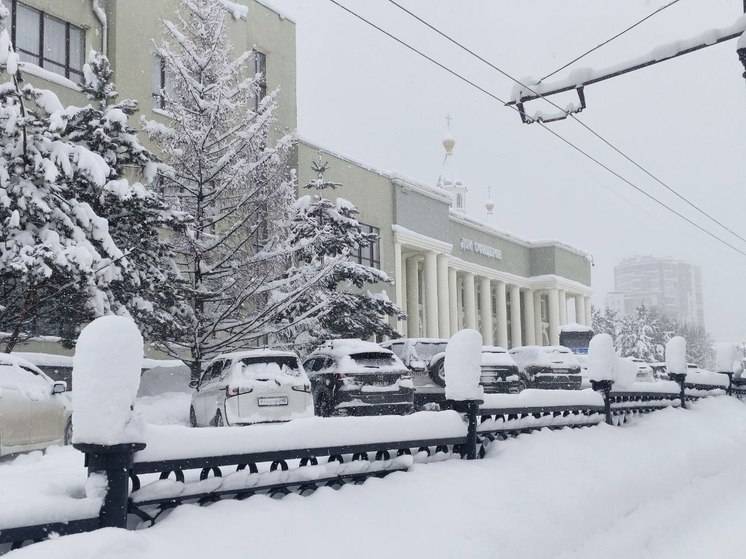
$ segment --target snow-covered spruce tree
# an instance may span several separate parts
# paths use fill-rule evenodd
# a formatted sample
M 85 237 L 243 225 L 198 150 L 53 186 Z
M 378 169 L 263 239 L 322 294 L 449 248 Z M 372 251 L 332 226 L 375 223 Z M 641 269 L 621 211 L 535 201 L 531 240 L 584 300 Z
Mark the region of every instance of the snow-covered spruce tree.
M 324 340 L 349 337 L 367 339 L 376 336 L 399 337 L 389 324 L 390 317 L 405 318 L 400 308 L 388 299 L 383 291 L 375 295 L 368 290 L 375 284 L 392 283 L 386 273 L 375 268 L 355 262 L 353 257 L 358 251 L 376 241 L 376 234 L 363 232 L 357 218 L 359 211 L 348 201 L 340 197 L 333 201 L 322 196 L 325 192 L 341 186 L 324 179 L 329 164 L 320 158 L 312 163 L 316 177 L 304 187 L 312 193 L 300 197 L 295 204 L 295 212 L 292 220 L 290 241 L 293 251 L 293 266 L 287 271 L 287 277 L 318 277 L 321 270 L 329 270 L 279 317 L 284 340 L 306 351 Z
M 79 323 L 115 309 L 109 287 L 112 281 L 119 278 L 127 264 L 126 257 L 111 238 L 106 220 L 97 215 L 90 204 L 78 198 L 77 193 L 82 186 L 104 188 L 110 169 L 101 156 L 63 137 L 62 106 L 53 92 L 22 84 L 18 68 L 18 56 L 14 51 L 5 25 L 8 12 L 0 2 L 0 69 L 6 80 L 0 86 L 0 294 L 0 342 L 4 351 L 11 351 L 36 323 L 45 321 L 70 326 L 70 337 Z
M 194 219 L 173 241 L 181 271 L 187 281 L 185 295 L 193 312 L 190 337 L 172 342 L 168 351 L 186 360 L 196 377 L 205 362 L 218 353 L 263 343 L 273 330 L 276 315 L 303 290 L 282 278 L 288 261 L 286 228 L 295 191 L 294 178 L 287 163 L 294 142 L 289 134 L 273 141 L 276 104 L 275 94 L 267 95 L 254 111 L 254 97 L 260 90 L 260 77 L 246 74 L 248 51 L 234 57 L 226 36 L 224 6 L 212 0 L 182 0 L 177 22 L 164 21 L 165 38 L 155 46 L 170 82 L 168 90 L 161 92 L 169 117 L 161 122 L 146 122 L 146 129 L 161 150 L 163 161 L 171 166 L 171 172 L 159 174 L 165 194 Z
M 85 185 L 76 193 L 78 198 L 88 203 L 99 217 L 107 218 L 111 237 L 119 248 L 128 253 L 126 272 L 111 282 L 110 288 L 117 304 L 125 307 L 147 339 L 159 345 L 161 341 L 183 337 L 189 318 L 189 308 L 182 299 L 178 287 L 182 280 L 175 263 L 173 251 L 169 241 L 175 231 L 182 230 L 187 219 L 185 215 L 170 208 L 154 188 L 154 180 L 159 169 L 167 169 L 139 142 L 136 131 L 128 124 L 128 119 L 137 112 L 138 106 L 135 100 L 116 101 L 118 94 L 112 79 L 112 70 L 108 60 L 102 54 L 92 51 L 84 68 L 84 82 L 80 85 L 91 103 L 85 107 L 68 107 L 61 116 L 65 123 L 62 133 L 66 139 L 86 147 L 103 158 L 110 170 L 107 182 L 102 189 L 92 184 Z

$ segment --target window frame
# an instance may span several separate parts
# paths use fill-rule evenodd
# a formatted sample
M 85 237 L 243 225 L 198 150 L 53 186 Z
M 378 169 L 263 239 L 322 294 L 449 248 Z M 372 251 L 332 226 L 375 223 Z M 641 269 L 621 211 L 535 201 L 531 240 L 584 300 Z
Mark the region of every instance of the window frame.
M 19 53 L 36 60 L 32 64 L 69 79 L 77 77 L 82 82 L 86 36 L 85 29 L 66 20 L 37 8 L 16 0 L 10 0 L 11 22 L 11 39 Z M 17 18 L 19 6 L 38 14 L 38 52 L 34 53 L 17 46 Z M 64 49 L 64 63 L 48 58 L 45 51 L 45 22 L 48 18 L 64 25 L 65 32 Z M 80 34 L 81 43 L 80 48 L 81 57 L 79 61 L 79 68 L 71 64 L 71 29 L 77 30 Z M 59 68 L 63 68 L 63 73 L 58 72 Z
M 362 232 L 366 234 L 375 234 L 377 239 L 364 246 L 362 244 L 358 246 L 357 251 L 354 256 L 355 261 L 359 264 L 367 266 L 376 269 L 381 269 L 380 233 L 380 228 L 363 222 L 358 222 Z
M 261 73 L 261 78 L 258 82 L 258 92 L 254 96 L 254 108 L 255 112 L 258 112 L 262 101 L 267 95 L 267 54 L 263 51 L 260 50 L 256 49 L 252 49 L 252 63 L 253 77 Z

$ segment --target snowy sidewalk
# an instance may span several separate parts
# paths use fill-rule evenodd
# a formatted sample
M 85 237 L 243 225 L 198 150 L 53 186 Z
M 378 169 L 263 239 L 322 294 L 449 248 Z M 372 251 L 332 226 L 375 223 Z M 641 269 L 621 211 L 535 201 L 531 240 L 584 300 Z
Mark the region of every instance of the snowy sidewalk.
M 697 403 L 692 410 L 669 409 L 647 416 L 624 428 L 602 426 L 581 430 L 537 433 L 491 446 L 487 459 L 471 462 L 457 460 L 417 466 L 411 473 L 394 474 L 383 480 L 371 479 L 361 486 L 346 486 L 337 491 L 325 487 L 309 497 L 291 495 L 281 500 L 260 496 L 243 501 L 224 501 L 205 507 L 181 506 L 152 528 L 139 531 L 107 530 L 62 538 L 10 553 L 9 558 L 92 558 L 123 559 L 176 557 L 180 559 L 266 557 L 405 557 L 606 558 L 743 557 L 743 547 L 739 534 L 746 517 L 746 405 L 729 398 L 716 398 Z

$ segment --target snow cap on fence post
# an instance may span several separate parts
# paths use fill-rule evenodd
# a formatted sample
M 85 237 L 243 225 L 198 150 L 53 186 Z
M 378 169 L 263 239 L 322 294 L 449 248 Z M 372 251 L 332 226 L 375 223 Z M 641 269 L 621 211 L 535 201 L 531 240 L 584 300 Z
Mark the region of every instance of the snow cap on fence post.
M 716 364 L 715 371 L 722 373 L 738 373 L 742 372 L 742 355 L 740 355 L 739 349 L 737 344 L 729 343 L 715 343 Z
M 615 385 L 622 387 L 627 387 L 633 384 L 637 379 L 638 365 L 629 358 L 622 358 L 618 358 L 614 372 L 614 377 Z
M 143 358 L 143 339 L 135 323 L 129 318 L 117 316 L 105 316 L 96 319 L 85 327 L 79 336 L 73 361 L 73 389 L 72 394 L 73 416 L 73 438 L 75 443 L 93 444 L 110 446 L 126 443 L 140 442 L 142 433 L 140 422 L 135 418 L 133 410 L 136 395 L 139 387 Z
M 665 347 L 665 352 L 666 366 L 668 373 L 687 375 L 686 340 L 680 336 L 675 336 L 668 341 Z
M 447 399 L 456 401 L 477 400 L 483 400 L 483 389 L 479 383 L 481 375 L 481 364 L 482 336 L 477 330 L 466 329 L 458 332 L 450 338 L 446 348 L 445 363 L 445 390 Z
M 596 381 L 607 380 L 614 380 L 618 358 L 615 352 L 612 337 L 608 334 L 602 333 L 594 336 L 589 343 L 588 356 L 589 378 Z

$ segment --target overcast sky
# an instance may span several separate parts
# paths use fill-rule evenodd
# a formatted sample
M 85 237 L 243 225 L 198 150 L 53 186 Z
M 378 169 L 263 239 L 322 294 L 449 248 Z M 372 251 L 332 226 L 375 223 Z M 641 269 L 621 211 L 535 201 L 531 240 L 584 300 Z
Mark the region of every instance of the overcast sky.
M 439 173 L 446 114 L 453 114 L 457 171 L 469 188 L 469 212 L 497 228 L 531 239 L 557 239 L 592 253 L 594 302 L 602 305 L 605 293 L 613 288 L 613 266 L 625 257 L 640 254 L 677 257 L 703 267 L 706 325 L 717 339 L 746 339 L 746 258 L 697 231 L 575 152 L 536 125 L 521 125 L 518 115 L 358 21 L 326 0 L 272 0 L 273 4 L 297 22 L 299 130 L 305 137 L 381 169 L 390 170 L 432 184 Z M 579 117 L 663 180 L 745 237 L 746 179 L 746 84 L 733 41 L 587 88 L 588 109 Z M 398 0 L 517 77 L 546 74 L 670 0 L 450 0 Z M 742 0 L 683 0 L 574 66 L 600 68 L 645 54 L 655 46 L 735 23 L 743 8 Z M 503 98 L 509 95 L 513 83 L 428 31 L 386 0 L 339 0 Z M 569 121 L 550 125 L 637 184 L 714 231 L 718 229 L 601 144 L 577 124 Z M 489 218 L 483 207 L 490 186 L 498 210 Z M 717 232 L 746 251 L 746 245 L 721 230 Z

